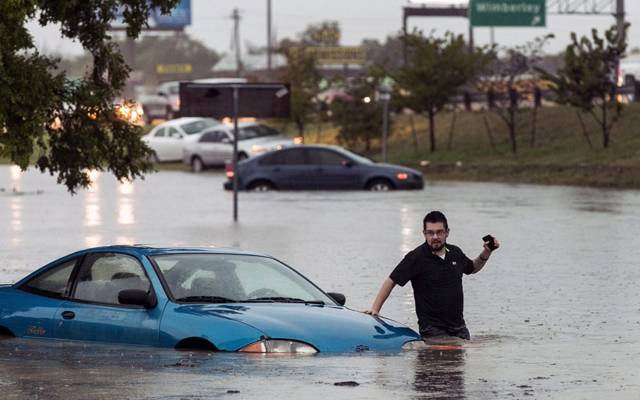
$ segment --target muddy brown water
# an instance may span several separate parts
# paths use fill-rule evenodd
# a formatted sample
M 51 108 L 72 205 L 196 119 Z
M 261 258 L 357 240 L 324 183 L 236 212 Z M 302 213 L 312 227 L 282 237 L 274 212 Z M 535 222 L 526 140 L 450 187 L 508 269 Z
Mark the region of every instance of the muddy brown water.
M 121 243 L 149 243 L 179 245 L 232 246 L 268 253 L 290 264 L 326 290 L 345 293 L 349 307 L 360 310 L 368 308 L 381 283 L 406 252 L 421 243 L 421 220 L 427 210 L 440 209 L 448 215 L 451 231 L 449 240 L 474 257 L 481 249 L 481 237 L 492 232 L 504 244 L 479 274 L 465 278 L 465 317 L 474 339 L 462 349 L 445 351 L 417 350 L 386 354 L 374 353 L 279 357 L 216 353 L 195 353 L 139 347 L 10 339 L 0 341 L 0 389 L 3 399 L 113 399 L 321 398 L 376 399 L 467 398 L 640 399 L 640 192 L 566 187 L 445 182 L 428 183 L 423 191 L 380 193 L 354 192 L 305 192 L 241 193 L 238 224 L 232 223 L 231 195 L 221 189 L 224 178 L 220 171 L 196 175 L 183 172 L 161 172 L 130 184 L 120 184 L 108 174 L 96 174 L 94 187 L 71 197 L 53 178 L 31 170 L 23 174 L 11 167 L 0 166 L 0 283 L 10 283 L 54 259 L 84 247 Z M 416 328 L 412 293 L 409 286 L 395 289 L 381 313 Z

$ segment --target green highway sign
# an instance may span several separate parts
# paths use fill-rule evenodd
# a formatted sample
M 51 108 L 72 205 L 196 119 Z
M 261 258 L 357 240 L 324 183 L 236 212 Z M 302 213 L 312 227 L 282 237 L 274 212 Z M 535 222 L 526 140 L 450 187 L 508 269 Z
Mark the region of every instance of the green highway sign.
M 469 3 L 471 25 L 475 27 L 546 27 L 546 0 L 470 0 Z

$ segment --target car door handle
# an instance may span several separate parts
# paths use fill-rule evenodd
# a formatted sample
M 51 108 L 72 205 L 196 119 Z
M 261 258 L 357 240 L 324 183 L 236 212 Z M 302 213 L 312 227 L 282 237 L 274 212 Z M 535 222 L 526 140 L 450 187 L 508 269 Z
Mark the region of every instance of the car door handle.
M 316 167 L 315 172 L 323 172 L 324 170 L 324 169 L 320 167 L 321 168 L 317 168 Z
M 275 168 L 274 167 L 273 172 L 280 172 L 280 168 Z
M 73 319 L 75 317 L 75 313 L 71 311 L 65 311 L 61 314 L 63 318 L 68 320 Z

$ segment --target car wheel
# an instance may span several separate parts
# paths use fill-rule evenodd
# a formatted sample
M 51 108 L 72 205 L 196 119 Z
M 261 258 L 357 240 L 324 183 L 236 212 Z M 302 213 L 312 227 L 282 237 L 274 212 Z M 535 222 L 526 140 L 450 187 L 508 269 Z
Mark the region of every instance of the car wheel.
M 392 185 L 388 180 L 382 179 L 376 179 L 372 181 L 367 185 L 367 189 L 371 191 L 388 191 L 393 190 L 393 186 Z
M 238 161 L 240 161 L 244 160 L 248 158 L 248 155 L 246 153 L 242 152 L 241 152 L 239 153 L 238 154 Z
M 274 185 L 271 182 L 262 180 L 261 181 L 257 181 L 252 183 L 249 185 L 248 190 L 253 191 L 261 192 L 270 191 L 275 189 Z
M 192 172 L 197 173 L 201 173 L 204 169 L 204 165 L 201 159 L 201 158 L 196 156 L 192 158 L 191 162 L 191 166 Z

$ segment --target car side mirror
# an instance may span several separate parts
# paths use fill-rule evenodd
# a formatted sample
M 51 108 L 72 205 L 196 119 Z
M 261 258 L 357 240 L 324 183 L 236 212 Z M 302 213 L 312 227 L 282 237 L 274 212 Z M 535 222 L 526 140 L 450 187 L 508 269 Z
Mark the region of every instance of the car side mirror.
M 223 137 L 221 140 L 221 143 L 225 144 L 229 144 L 231 143 L 231 139 L 227 137 Z
M 341 162 L 342 165 L 349 168 L 353 166 L 355 164 L 351 161 L 346 160 Z
M 118 292 L 118 300 L 120 304 L 127 305 L 134 305 L 141 306 L 147 309 L 152 308 L 156 306 L 157 302 L 155 295 L 152 291 L 147 292 L 143 290 L 137 289 L 126 289 Z
M 328 295 L 341 306 L 344 306 L 346 302 L 346 298 L 345 295 L 341 294 L 342 293 L 329 292 Z
M 160 96 L 164 97 L 168 97 L 166 93 L 162 91 L 157 92 L 157 95 Z

